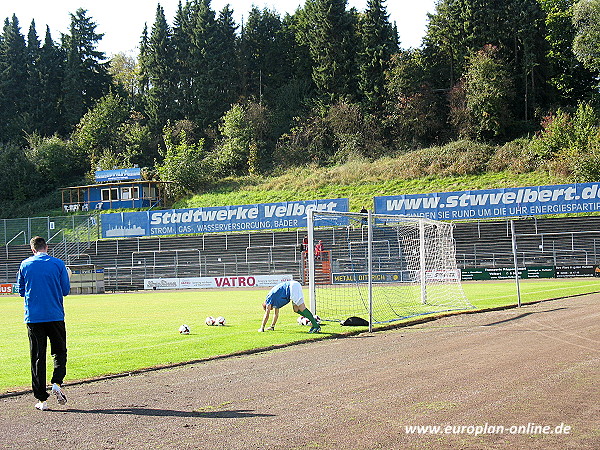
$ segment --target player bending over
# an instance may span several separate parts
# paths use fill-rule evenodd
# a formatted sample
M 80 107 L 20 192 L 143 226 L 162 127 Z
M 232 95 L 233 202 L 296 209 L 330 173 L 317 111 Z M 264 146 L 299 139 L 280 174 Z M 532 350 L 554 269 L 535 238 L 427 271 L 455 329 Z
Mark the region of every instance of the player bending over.
M 265 311 L 261 326 L 258 332 L 263 332 L 268 321 L 271 309 L 274 313 L 272 323 L 268 330 L 273 330 L 278 319 L 279 313 L 279 309 L 287 304 L 291 299 L 294 312 L 309 319 L 312 325 L 308 333 L 319 333 L 321 329 L 315 318 L 309 309 L 305 307 L 302 287 L 299 282 L 293 280 L 280 283 L 273 287 L 266 297 L 263 307 Z

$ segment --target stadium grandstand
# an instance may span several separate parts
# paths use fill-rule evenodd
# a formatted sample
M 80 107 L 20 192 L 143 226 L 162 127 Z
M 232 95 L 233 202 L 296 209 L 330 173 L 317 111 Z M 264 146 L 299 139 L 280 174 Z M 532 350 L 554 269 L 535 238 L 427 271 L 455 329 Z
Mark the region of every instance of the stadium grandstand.
M 51 253 L 65 261 L 69 266 L 94 265 L 104 269 L 105 290 L 110 291 L 143 290 L 145 278 L 175 278 L 290 274 L 296 279 L 305 281 L 306 258 L 301 245 L 306 229 L 261 232 L 209 233 L 172 237 L 146 237 L 111 239 L 100 239 L 99 216 L 92 214 L 63 217 L 0 220 L 0 283 L 14 283 L 20 262 L 30 255 L 28 239 L 37 234 L 48 237 Z M 587 266 L 599 264 L 600 257 L 600 217 L 594 216 L 558 218 L 525 218 L 514 221 L 517 238 L 517 258 L 519 266 Z M 456 222 L 454 230 L 458 268 L 490 268 L 511 267 L 514 263 L 510 220 Z M 367 239 L 365 227 L 344 226 L 316 230 L 315 239 L 324 241 L 326 252 L 328 243 L 350 247 Z

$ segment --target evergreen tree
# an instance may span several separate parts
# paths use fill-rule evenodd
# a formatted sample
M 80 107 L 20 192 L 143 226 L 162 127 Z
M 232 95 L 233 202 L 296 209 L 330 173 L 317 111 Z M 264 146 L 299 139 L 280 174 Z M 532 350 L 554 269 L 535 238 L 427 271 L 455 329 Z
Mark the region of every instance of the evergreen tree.
M 22 131 L 25 125 L 25 117 L 27 101 L 27 53 L 25 39 L 21 33 L 17 16 L 13 15 L 12 20 L 6 19 L 4 23 L 3 34 L 0 49 L 0 138 L 3 142 L 14 142 L 23 141 Z
M 98 41 L 102 40 L 103 34 L 96 33 L 97 26 L 87 14 L 87 10 L 80 8 L 74 14 L 70 14 L 71 20 L 69 34 L 63 36 L 63 44 L 66 54 L 64 89 L 64 109 L 67 125 L 74 126 L 88 109 L 93 106 L 95 102 L 108 92 L 111 83 L 111 79 L 107 69 L 104 54 L 96 49 Z
M 144 24 L 144 27 L 142 35 L 140 39 L 140 50 L 138 58 L 139 69 L 138 84 L 138 91 L 142 100 L 142 105 L 144 104 L 144 100 L 149 90 L 149 41 L 147 24 Z
M 264 96 L 273 99 L 273 94 L 281 81 L 278 76 L 281 67 L 284 66 L 285 56 L 280 50 L 277 40 L 281 35 L 282 25 L 280 18 L 276 13 L 267 9 L 261 10 L 254 6 L 248 16 L 242 33 L 243 51 L 242 56 L 244 67 L 244 78 L 246 82 L 244 89 L 245 96 L 251 97 L 262 103 Z
M 193 73 L 191 57 L 192 37 L 192 4 L 187 2 L 184 8 L 180 0 L 175 16 L 172 35 L 173 57 L 173 72 L 176 89 L 174 93 L 176 99 L 175 103 L 178 110 L 177 117 L 190 117 L 194 109 L 193 92 Z
M 305 114 L 314 92 L 314 85 L 312 81 L 312 63 L 308 47 L 297 41 L 299 19 L 300 13 L 292 16 L 287 14 L 281 22 L 281 27 L 277 30 L 273 46 L 274 51 L 270 52 L 270 59 L 273 65 L 270 74 L 269 85 L 263 85 L 263 98 L 269 110 L 270 136 L 267 140 L 268 156 L 274 151 L 274 142 L 282 135 L 288 132 L 294 123 L 294 119 Z
M 218 16 L 216 24 L 216 35 L 215 46 L 216 64 L 214 72 L 215 90 L 215 106 L 217 109 L 214 114 L 220 116 L 230 108 L 238 96 L 240 83 L 239 66 L 236 48 L 237 44 L 236 32 L 237 26 L 233 18 L 233 12 L 227 4 L 221 11 Z
M 40 95 L 37 99 L 40 116 L 36 124 L 36 128 L 39 134 L 43 136 L 49 136 L 54 134 L 65 135 L 70 130 L 64 121 L 61 107 L 62 103 L 62 85 L 64 77 L 64 67 L 65 59 L 64 52 L 53 41 L 49 27 L 47 26 L 43 45 L 40 50 L 39 67 L 39 73 L 41 77 L 41 82 Z
M 359 88 L 361 97 L 370 111 L 381 111 L 385 97 L 385 72 L 388 67 L 391 55 L 398 51 L 397 43 L 398 39 L 391 24 L 384 4 L 386 0 L 368 0 L 366 12 L 360 16 L 359 26 L 362 49 L 359 55 Z
M 312 60 L 312 79 L 316 87 L 319 98 L 330 104 L 343 97 L 350 96 L 355 93 L 355 50 L 357 46 L 355 30 L 355 17 L 352 12 L 346 10 L 346 0 L 307 0 L 304 7 L 300 26 L 301 33 L 299 37 L 302 43 L 308 46 Z
M 27 40 L 27 103 L 23 106 L 25 109 L 25 120 L 24 129 L 29 133 L 34 130 L 37 130 L 42 116 L 40 101 L 41 91 L 42 74 L 40 71 L 40 63 L 41 53 L 40 42 L 36 32 L 35 22 L 33 19 L 29 28 Z
M 175 119 L 174 108 L 174 97 L 173 66 L 174 54 L 171 41 L 172 35 L 164 14 L 163 8 L 158 4 L 155 20 L 148 43 L 147 52 L 141 56 L 145 73 L 147 74 L 149 88 L 146 109 L 151 129 L 154 133 L 159 133 L 168 121 Z
M 215 12 L 210 8 L 210 0 L 198 0 L 192 9 L 192 44 L 190 56 L 193 80 L 192 97 L 194 101 L 193 109 L 189 119 L 204 129 L 216 121 L 220 116 L 216 95 L 218 90 L 216 78 L 218 71 L 220 56 L 217 52 L 216 42 L 217 36 Z

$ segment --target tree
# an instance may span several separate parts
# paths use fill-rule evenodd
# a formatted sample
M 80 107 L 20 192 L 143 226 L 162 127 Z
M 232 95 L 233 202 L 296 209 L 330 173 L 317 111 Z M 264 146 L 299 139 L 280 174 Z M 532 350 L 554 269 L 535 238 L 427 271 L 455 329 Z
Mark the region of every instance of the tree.
M 80 8 L 74 14 L 70 14 L 71 20 L 69 34 L 63 36 L 63 45 L 66 55 L 64 90 L 64 112 L 67 118 L 67 124 L 73 126 L 77 123 L 86 111 L 99 99 L 109 91 L 111 80 L 105 60 L 104 53 L 97 50 L 97 45 L 104 35 L 96 32 L 97 25 L 87 14 L 87 10 Z
M 338 99 L 355 94 L 356 90 L 355 57 L 355 50 L 357 46 L 355 29 L 356 21 L 355 14 L 346 10 L 346 0 L 307 0 L 304 7 L 299 28 L 299 38 L 301 42 L 308 46 L 312 60 L 312 79 L 316 87 L 318 97 L 327 104 L 331 104 Z
M 574 0 L 539 0 L 540 4 L 546 15 L 545 19 L 546 37 L 548 44 L 547 59 L 552 72 L 549 82 L 555 89 L 557 97 L 556 101 L 559 105 L 574 107 L 580 100 L 590 98 L 594 93 L 596 82 L 592 73 L 578 61 L 573 51 L 573 44 L 576 30 L 573 24 L 573 5 L 577 2 Z
M 509 106 L 512 99 L 512 88 L 511 81 L 506 71 L 504 62 L 499 58 L 497 47 L 487 46 L 470 58 L 464 80 L 464 101 L 457 104 L 452 112 L 453 123 L 457 128 L 461 137 L 472 138 L 483 140 L 488 140 L 504 136 L 511 123 L 511 118 Z
M 447 138 L 447 121 L 448 111 L 446 105 L 446 92 L 434 92 L 428 79 L 428 75 L 423 58 L 423 52 L 419 49 L 402 51 L 392 56 L 389 69 L 386 74 L 386 89 L 385 118 L 383 124 L 386 129 L 387 140 L 397 149 L 412 149 L 438 142 Z
M 240 58 L 242 66 L 242 85 L 241 94 L 243 98 L 258 102 L 269 110 L 270 137 L 266 141 L 274 140 L 289 129 L 293 118 L 303 113 L 308 99 L 312 96 L 313 88 L 311 73 L 311 59 L 307 46 L 297 43 L 296 39 L 298 32 L 298 15 L 286 15 L 283 20 L 272 10 L 253 8 L 250 12 L 242 33 L 239 46 Z
M 362 49 L 358 56 L 359 66 L 359 79 L 358 84 L 361 96 L 365 103 L 366 107 L 372 111 L 380 111 L 383 105 L 385 97 L 385 73 L 390 62 L 391 55 L 398 51 L 397 43 L 398 39 L 391 24 L 384 4 L 386 0 L 368 0 L 366 12 L 360 15 L 359 26 Z
M 124 147 L 121 134 L 116 132 L 128 117 L 128 110 L 123 99 L 113 94 L 108 94 L 84 115 L 73 134 L 72 139 L 76 149 L 76 155 L 82 170 L 94 169 L 102 156 L 106 157 L 106 153 L 118 154 L 123 151 Z
M 190 50 L 190 57 L 192 73 L 192 90 L 193 108 L 189 118 L 201 127 L 205 128 L 219 117 L 212 108 L 214 104 L 215 84 L 214 73 L 218 63 L 215 51 L 216 27 L 215 13 L 210 6 L 210 0 L 199 0 L 193 9 L 191 27 L 192 46 Z
M 177 133 L 173 127 L 166 126 L 164 130 L 163 138 L 165 143 L 165 150 L 161 152 L 164 162 L 156 164 L 156 168 L 161 180 L 174 182 L 166 187 L 170 196 L 179 197 L 189 193 L 199 192 L 210 180 L 210 175 L 211 171 L 210 162 L 205 159 L 205 155 L 204 140 L 202 139 L 195 143 L 191 142 L 184 131 Z
M 241 56 L 244 66 L 244 95 L 255 99 L 261 103 L 266 96 L 266 101 L 272 101 L 274 94 L 282 81 L 279 77 L 281 69 L 287 65 L 281 62 L 286 58 L 278 38 L 281 36 L 282 24 L 279 16 L 274 12 L 267 9 L 261 10 L 254 6 L 248 14 L 248 18 L 244 26 L 241 38 Z
M 193 8 L 192 3 L 188 2 L 184 6 L 179 2 L 174 21 L 171 40 L 173 51 L 173 64 L 172 68 L 173 76 L 173 82 L 175 86 L 174 96 L 174 104 L 176 105 L 177 111 L 174 115 L 178 117 L 185 117 L 189 118 L 194 114 L 195 108 L 195 103 L 193 95 L 193 62 L 191 56 L 193 28 Z
M 158 4 L 155 20 L 145 53 L 140 55 L 140 60 L 143 61 L 144 74 L 147 78 L 149 89 L 147 94 L 146 109 L 151 130 L 157 134 L 169 121 L 175 119 L 175 94 L 174 73 L 172 69 L 174 61 L 174 53 L 171 39 L 172 35 L 164 14 L 163 8 Z
M 65 61 L 64 53 L 55 43 L 52 38 L 49 27 L 47 26 L 43 45 L 40 50 L 39 66 L 38 71 L 41 77 L 40 95 L 36 100 L 38 104 L 40 117 L 36 123 L 36 131 L 43 136 L 50 136 L 56 133 L 63 136 L 69 131 L 64 121 L 62 112 L 63 98 L 64 65 Z
M 455 85 L 455 81 L 464 75 L 470 57 L 486 45 L 497 46 L 500 58 L 504 61 L 515 90 L 515 101 L 512 108 L 514 116 L 526 121 L 531 119 L 535 110 L 548 104 L 546 84 L 549 71 L 546 66 L 546 44 L 544 38 L 544 14 L 536 0 L 508 0 L 493 2 L 486 0 L 441 0 L 436 6 L 436 13 L 431 16 L 424 42 L 424 54 L 433 88 L 451 89 Z
M 239 95 L 240 76 L 239 75 L 239 66 L 236 48 L 237 40 L 236 34 L 237 26 L 233 18 L 233 12 L 227 4 L 220 12 L 217 18 L 215 33 L 216 34 L 215 45 L 216 63 L 213 74 L 215 84 L 214 88 L 215 104 L 214 116 L 221 117 L 224 112 L 230 108 Z
M 140 95 L 140 99 L 143 109 L 145 100 L 150 88 L 149 81 L 149 73 L 150 69 L 149 64 L 149 41 L 147 24 L 145 24 L 142 35 L 140 39 L 140 50 L 138 59 L 139 69 L 139 76 L 137 77 L 138 89 Z
M 40 63 L 41 53 L 40 42 L 35 29 L 35 21 L 32 19 L 27 37 L 27 93 L 26 91 L 27 102 L 23 107 L 25 111 L 25 115 L 26 119 L 23 127 L 26 132 L 30 132 L 34 129 L 37 129 L 37 125 L 42 118 L 41 111 L 41 105 L 38 103 L 41 95 L 41 86 L 43 75 L 40 71 Z
M 573 49 L 578 59 L 589 69 L 600 74 L 600 0 L 580 0 L 574 5 L 573 23 L 576 29 L 576 33 L 573 45 Z
M 252 137 L 252 132 L 246 117 L 244 109 L 241 105 L 236 104 L 225 114 L 220 130 L 223 140 L 218 151 L 218 164 L 219 170 L 223 175 L 236 174 L 248 174 L 248 162 Z
M 26 120 L 25 116 L 26 108 L 22 107 L 27 104 L 27 72 L 28 68 L 25 38 L 21 33 L 17 17 L 13 15 L 11 20 L 5 19 L 2 38 L 0 42 L 0 138 L 3 142 L 15 142 L 22 141 L 24 137 L 22 133 Z
M 581 103 L 573 115 L 560 109 L 554 114 L 545 117 L 542 123 L 542 129 L 530 143 L 530 148 L 540 163 L 547 163 L 552 170 L 574 177 L 577 182 L 598 181 L 600 174 L 600 167 L 598 158 L 600 154 L 600 117 L 589 103 Z
M 0 171 L 0 191 L 2 194 L 0 201 L 6 200 L 22 204 L 35 196 L 39 195 L 40 191 L 46 191 L 48 187 L 42 183 L 35 169 L 25 156 L 23 149 L 14 143 L 0 144 L 0 167 L 9 168 L 11 170 L 4 170 Z
M 73 151 L 73 147 L 69 141 L 62 139 L 56 135 L 48 137 L 43 137 L 36 133 L 28 135 L 28 144 L 25 150 L 25 155 L 33 167 L 44 181 L 44 189 L 47 190 L 60 186 L 64 186 L 66 181 L 76 179 L 81 173 L 81 168 L 77 166 L 77 159 Z
M 333 155 L 332 160 L 337 163 L 345 162 L 354 157 L 365 157 L 373 159 L 382 156 L 384 147 L 381 137 L 381 126 L 374 116 L 364 112 L 360 104 L 340 101 L 330 107 L 325 117 L 325 123 L 333 139 Z
M 139 66 L 134 58 L 122 52 L 120 52 L 112 56 L 109 63 L 108 71 L 114 81 L 128 101 L 129 106 L 133 108 L 136 106 L 136 99 L 139 95 L 139 84 L 138 80 L 139 70 Z

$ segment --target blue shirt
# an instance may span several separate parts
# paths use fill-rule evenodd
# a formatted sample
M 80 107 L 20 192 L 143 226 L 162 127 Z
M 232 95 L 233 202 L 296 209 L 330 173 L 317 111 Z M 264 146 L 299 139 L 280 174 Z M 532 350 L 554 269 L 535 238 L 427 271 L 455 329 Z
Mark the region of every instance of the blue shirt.
M 271 305 L 274 308 L 280 308 L 284 306 L 290 302 L 290 281 L 286 281 L 278 284 L 272 288 L 270 292 L 267 295 L 265 302 L 267 305 Z
M 17 279 L 20 295 L 25 298 L 24 303 L 24 323 L 34 323 L 58 321 L 64 321 L 63 297 L 70 293 L 70 282 L 64 261 L 44 253 L 38 253 L 23 261 L 20 266 Z

